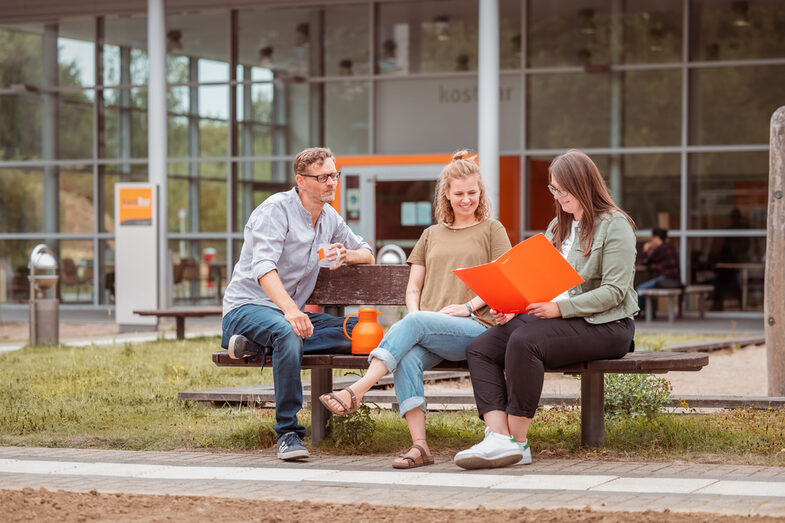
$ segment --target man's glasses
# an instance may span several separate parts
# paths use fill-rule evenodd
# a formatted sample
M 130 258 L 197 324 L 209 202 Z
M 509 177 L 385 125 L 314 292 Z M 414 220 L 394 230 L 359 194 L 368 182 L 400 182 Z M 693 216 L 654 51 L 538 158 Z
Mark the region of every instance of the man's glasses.
M 547 186 L 549 190 L 552 194 L 553 196 L 564 197 L 568 194 L 550 184 L 547 185 Z
M 334 181 L 340 180 L 341 175 L 341 171 L 335 171 L 337 172 L 314 175 L 300 173 L 301 177 L 302 176 L 314 178 L 320 183 L 327 183 L 328 178 Z

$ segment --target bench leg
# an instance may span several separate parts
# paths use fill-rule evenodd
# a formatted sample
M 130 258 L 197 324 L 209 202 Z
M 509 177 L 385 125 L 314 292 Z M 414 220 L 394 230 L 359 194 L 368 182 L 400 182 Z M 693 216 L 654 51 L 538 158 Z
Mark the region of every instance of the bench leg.
M 581 374 L 581 441 L 583 445 L 592 448 L 600 447 L 603 443 L 604 439 L 604 373 L 600 372 L 585 372 Z
M 647 323 L 653 321 L 653 311 L 654 303 L 653 296 L 650 295 L 646 295 L 645 300 L 645 320 Z
M 668 323 L 672 323 L 674 322 L 675 314 L 676 298 L 673 296 L 669 296 L 668 322 Z
M 331 392 L 333 387 L 333 375 L 332 368 L 315 368 L 311 370 L 311 409 L 312 413 L 311 426 L 311 441 L 313 445 L 328 436 L 327 423 L 332 413 L 322 405 L 318 398 L 323 394 Z
M 180 316 L 176 317 L 176 336 L 178 340 L 180 340 L 184 339 L 185 335 L 184 336 L 185 328 L 184 330 L 185 318 L 183 317 Z
M 698 296 L 698 300 L 699 318 L 703 319 L 705 315 L 705 310 L 706 294 L 701 292 Z

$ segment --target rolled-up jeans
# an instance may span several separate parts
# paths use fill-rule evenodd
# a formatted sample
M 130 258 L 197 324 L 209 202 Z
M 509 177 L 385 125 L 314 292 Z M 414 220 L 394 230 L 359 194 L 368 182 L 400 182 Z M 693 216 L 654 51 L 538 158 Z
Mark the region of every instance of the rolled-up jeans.
M 408 314 L 388 330 L 378 347 L 369 354 L 369 360 L 376 358 L 383 362 L 389 371 L 394 373 L 394 385 L 401 416 L 413 408 L 420 407 L 424 412 L 428 408 L 424 395 L 423 372 L 444 360 L 453 361 L 461 361 L 466 359 L 466 345 L 475 337 L 486 331 L 486 326 L 468 317 L 451 316 L 443 313 L 424 311 L 417 311 Z

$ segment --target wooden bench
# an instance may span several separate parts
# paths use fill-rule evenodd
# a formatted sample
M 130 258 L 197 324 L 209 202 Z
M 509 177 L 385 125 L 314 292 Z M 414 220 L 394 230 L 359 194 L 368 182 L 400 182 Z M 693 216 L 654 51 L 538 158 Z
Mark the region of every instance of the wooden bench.
M 651 322 L 654 318 L 654 300 L 661 297 L 668 298 L 668 322 L 673 324 L 677 303 L 678 305 L 678 317 L 682 317 L 686 303 L 686 299 L 690 296 L 697 296 L 699 317 L 704 319 L 705 313 L 705 304 L 707 296 L 715 289 L 712 285 L 689 285 L 683 288 L 651 288 L 638 291 L 638 294 L 645 297 L 646 301 L 645 308 L 645 314 L 646 322 Z
M 584 444 L 590 447 L 600 446 L 604 438 L 604 373 L 664 373 L 670 371 L 698 371 L 708 363 L 708 355 L 703 353 L 627 353 L 623 358 L 615 360 L 598 360 L 562 368 L 547 369 L 548 372 L 557 372 L 581 376 L 581 437 Z M 362 265 L 343 267 L 334 271 L 321 269 L 315 290 L 307 303 L 321 305 L 324 311 L 336 315 L 343 315 L 345 306 L 377 305 L 403 305 L 409 270 L 407 265 Z M 327 423 L 331 414 L 318 400 L 319 396 L 333 390 L 333 369 L 364 369 L 368 367 L 367 356 L 351 355 L 304 355 L 301 368 L 311 369 L 312 442 L 316 443 L 327 436 Z M 215 365 L 231 367 L 260 367 L 261 357 L 236 360 L 229 358 L 228 353 L 224 350 L 213 353 L 212 358 Z M 444 361 L 432 370 L 452 371 L 468 369 L 466 362 L 452 362 Z M 272 365 L 269 355 L 265 365 Z
M 141 310 L 132 311 L 138 315 L 143 316 L 170 317 L 175 318 L 176 326 L 177 339 L 184 339 L 185 335 L 185 318 L 216 316 L 222 316 L 222 308 L 215 306 L 206 306 L 204 307 L 176 308 Z

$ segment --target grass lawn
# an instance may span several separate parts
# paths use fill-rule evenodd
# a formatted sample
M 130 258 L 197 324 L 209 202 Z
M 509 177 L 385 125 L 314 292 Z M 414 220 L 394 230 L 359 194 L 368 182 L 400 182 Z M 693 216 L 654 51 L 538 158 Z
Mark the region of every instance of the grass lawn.
M 3 377 L 0 383 L 0 445 L 150 449 L 202 448 L 240 450 L 267 448 L 275 443 L 273 410 L 232 407 L 215 408 L 176 399 L 178 391 L 272 383 L 270 368 L 260 376 L 259 369 L 217 368 L 209 358 L 219 341 L 213 337 L 180 341 L 162 341 L 106 347 L 31 347 L 0 355 Z M 595 452 L 580 448 L 580 413 L 573 409 L 552 409 L 539 413 L 529 435 L 535 455 L 634 457 L 638 459 L 675 459 L 785 465 L 785 416 L 781 411 L 741 410 L 709 415 L 665 414 L 652 420 L 636 419 L 607 420 L 605 447 Z M 473 411 L 428 414 L 428 438 L 434 451 L 448 453 L 468 446 L 480 440 L 483 427 Z M 319 446 L 324 452 L 395 454 L 410 444 L 405 424 L 396 413 L 372 410 L 372 418 L 376 427 L 372 436 L 358 445 L 349 444 L 336 448 L 327 440 Z M 300 420 L 308 427 L 311 416 L 304 409 Z

